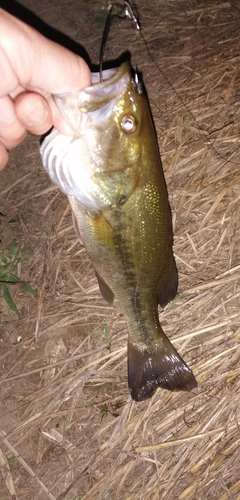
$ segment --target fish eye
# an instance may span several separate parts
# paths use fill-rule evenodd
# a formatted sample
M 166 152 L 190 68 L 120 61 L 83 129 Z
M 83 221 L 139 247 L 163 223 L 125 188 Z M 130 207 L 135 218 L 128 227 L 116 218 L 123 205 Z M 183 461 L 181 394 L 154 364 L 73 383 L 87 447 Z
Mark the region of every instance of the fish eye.
M 121 126 L 125 133 L 126 132 L 127 134 L 131 134 L 136 131 L 137 125 L 135 118 L 131 115 L 124 115 L 121 121 Z

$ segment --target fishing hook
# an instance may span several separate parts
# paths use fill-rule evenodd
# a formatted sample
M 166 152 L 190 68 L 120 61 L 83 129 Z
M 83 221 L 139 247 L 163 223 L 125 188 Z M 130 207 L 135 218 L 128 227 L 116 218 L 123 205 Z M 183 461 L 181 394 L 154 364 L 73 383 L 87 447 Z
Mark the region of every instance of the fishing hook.
M 140 25 L 137 18 L 134 13 L 129 0 L 124 0 L 124 5 L 117 4 L 119 3 L 109 5 L 108 10 L 108 14 L 103 34 L 100 53 L 100 82 L 104 81 L 103 80 L 102 75 L 102 69 L 104 52 L 109 32 L 113 17 L 117 17 L 121 19 L 128 18 L 133 26 L 134 30 L 139 32 L 141 30 Z

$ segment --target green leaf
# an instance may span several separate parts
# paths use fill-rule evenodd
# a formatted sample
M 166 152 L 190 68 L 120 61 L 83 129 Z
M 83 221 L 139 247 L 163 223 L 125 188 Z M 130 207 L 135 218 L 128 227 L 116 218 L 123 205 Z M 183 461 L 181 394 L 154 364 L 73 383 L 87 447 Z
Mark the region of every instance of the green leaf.
M 189 295 L 188 293 L 184 293 L 182 294 L 178 294 L 173 300 L 171 304 L 171 308 L 174 308 L 177 303 L 178 302 L 183 299 L 188 297 Z
M 90 396 L 86 402 L 86 406 L 91 406 L 95 404 L 95 400 L 93 396 Z
M 21 289 L 27 292 L 28 292 L 34 296 L 37 296 L 38 292 L 37 294 L 37 290 L 35 290 L 28 284 L 24 283 L 21 285 Z
M 18 277 L 10 273 L 1 273 L 0 271 L 0 282 L 16 283 L 20 283 L 23 281 Z
M 104 404 L 102 407 L 101 412 L 100 410 L 99 417 L 101 423 L 103 419 L 103 418 L 107 417 L 108 411 L 108 404 Z
M 15 462 L 16 461 L 20 458 L 20 455 L 15 455 L 17 456 L 12 456 L 8 458 L 8 462 L 11 463 Z
M 11 252 L 14 257 L 16 257 L 16 256 L 18 252 L 18 247 L 15 237 L 12 242 L 11 248 Z
M 6 302 L 11 309 L 16 315 L 19 319 L 20 315 L 20 314 L 12 298 L 11 297 L 6 284 L 4 284 L 3 287 L 4 298 Z
M 28 253 L 25 254 L 20 257 L 18 257 L 17 261 L 20 262 L 24 262 L 28 260 L 29 260 L 30 256 L 30 254 L 26 254 Z M 26 251 L 24 249 L 23 248 L 22 252 Z
M 104 336 L 106 341 L 108 341 L 110 337 L 110 332 L 108 327 L 105 327 L 104 330 Z
M 17 221 L 13 220 L 11 220 L 6 223 L 10 226 L 14 226 L 17 225 Z
M 22 281 L 19 277 L 11 273 L 9 275 L 9 280 L 7 281 L 14 283 L 21 283 Z
M 0 255 L 0 288 L 3 289 L 3 293 L 5 301 L 19 319 L 20 314 L 15 303 L 12 298 L 9 292 L 7 285 L 21 284 L 21 289 L 35 296 L 37 295 L 37 291 L 32 288 L 28 283 L 24 283 L 21 278 L 12 273 L 12 269 L 17 266 L 21 262 L 23 262 L 29 259 L 30 255 L 28 254 L 27 249 L 22 249 L 17 242 L 16 238 L 14 238 L 8 251 L 4 252 Z

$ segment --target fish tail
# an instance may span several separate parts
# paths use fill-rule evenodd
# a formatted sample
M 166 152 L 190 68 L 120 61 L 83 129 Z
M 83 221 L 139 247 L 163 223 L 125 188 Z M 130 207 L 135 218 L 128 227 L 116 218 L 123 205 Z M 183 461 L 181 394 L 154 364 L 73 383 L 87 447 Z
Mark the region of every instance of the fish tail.
M 147 345 L 145 350 L 138 349 L 137 345 L 133 343 L 129 340 L 128 345 L 128 382 L 132 399 L 136 401 L 142 401 L 151 397 L 158 387 L 172 391 L 189 391 L 197 386 L 197 382 L 192 372 L 180 356 L 165 335 L 158 349 L 153 352 L 147 351 Z

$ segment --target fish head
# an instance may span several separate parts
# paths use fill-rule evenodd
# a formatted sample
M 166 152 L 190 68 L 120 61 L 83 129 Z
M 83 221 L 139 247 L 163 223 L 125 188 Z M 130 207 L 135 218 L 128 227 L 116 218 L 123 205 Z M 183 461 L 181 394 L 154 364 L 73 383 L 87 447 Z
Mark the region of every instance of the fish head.
M 140 168 L 146 134 L 146 130 L 149 126 L 149 112 L 145 96 L 142 92 L 137 78 L 132 77 L 130 64 L 126 62 L 118 68 L 103 71 L 103 79 L 101 83 L 99 73 L 92 73 L 92 86 L 73 94 L 63 94 L 54 96 L 55 101 L 65 119 L 73 130 L 75 136 L 66 138 L 54 130 L 44 141 L 41 150 L 44 165 L 53 181 L 69 196 L 73 197 L 82 204 L 100 209 L 117 205 L 126 201 L 130 196 L 140 181 L 141 173 Z

